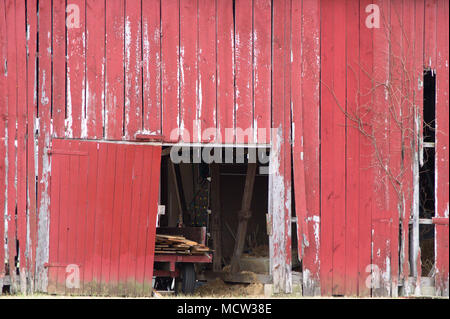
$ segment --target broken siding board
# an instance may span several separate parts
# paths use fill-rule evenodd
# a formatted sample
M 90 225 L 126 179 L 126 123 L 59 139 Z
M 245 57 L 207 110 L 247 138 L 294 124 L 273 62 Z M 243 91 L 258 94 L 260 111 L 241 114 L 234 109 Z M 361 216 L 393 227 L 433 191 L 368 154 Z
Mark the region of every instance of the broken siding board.
M 359 98 L 359 50 L 360 38 L 359 34 L 360 12 L 359 2 L 348 0 L 346 3 L 346 20 L 347 24 L 346 35 L 346 90 L 347 102 L 346 133 L 346 165 L 347 169 L 346 174 L 346 205 L 345 228 L 346 233 L 345 248 L 345 295 L 350 296 L 358 296 L 358 280 L 359 274 L 358 261 L 359 228 L 360 200 L 361 196 L 360 173 L 360 142 L 361 134 L 354 120 L 358 116 Z
M 143 63 L 143 126 L 144 130 L 152 132 L 156 134 L 161 134 L 161 31 L 160 14 L 161 0 L 148 0 L 142 2 L 142 11 Z
M 449 8 L 448 1 L 438 0 L 438 24 L 442 29 L 439 30 L 437 41 L 437 61 L 436 84 L 436 141 L 435 178 L 436 192 L 435 205 L 436 217 L 447 218 L 447 225 L 436 225 L 436 284 L 436 291 L 438 295 L 449 296 L 449 228 L 448 224 L 449 212 L 449 142 L 448 138 L 449 126 L 449 95 L 448 91 L 449 85 L 449 50 L 448 46 L 449 40 Z
M 141 43 L 142 38 L 141 31 L 141 15 L 142 11 L 141 4 L 141 0 L 127 0 L 125 8 L 125 96 L 125 117 L 124 121 L 125 135 L 125 140 L 134 139 L 136 133 L 142 129 L 142 73 L 141 56 L 142 52 Z
M 253 57 L 253 30 L 252 26 L 253 16 L 253 1 L 243 0 L 237 0 L 235 4 L 235 82 L 236 136 L 236 143 L 242 144 L 253 143 L 253 117 L 254 113 L 253 96 L 253 69 L 252 65 Z
M 322 199 L 321 206 L 322 210 L 321 219 L 321 272 L 322 294 L 327 295 L 343 295 L 345 288 L 345 174 L 345 113 L 346 109 L 345 96 L 345 71 L 345 28 L 340 27 L 345 21 L 345 6 L 340 3 L 328 2 L 323 2 L 322 11 L 322 41 L 321 58 L 322 64 L 321 129 L 322 158 L 321 163 L 321 187 Z
M 254 0 L 253 31 L 253 66 L 254 72 L 253 76 L 254 96 L 254 116 L 253 123 L 255 142 L 265 144 L 270 143 L 271 105 L 270 101 L 271 91 L 271 48 L 270 44 L 271 32 L 271 1 L 267 0 Z M 301 37 L 301 30 L 297 29 L 295 36 Z M 301 70 L 299 69 L 296 75 L 300 79 Z M 298 60 L 301 57 L 300 52 L 298 52 Z M 297 2 L 298 6 L 301 6 L 301 2 Z M 299 15 L 296 19 L 302 19 Z
M 374 196 L 374 158 L 372 141 L 361 133 L 360 142 L 360 168 L 359 166 L 361 180 L 360 183 L 360 194 L 361 198 L 359 208 L 360 212 L 358 229 L 359 233 L 358 270 L 359 274 L 358 283 L 358 295 L 362 297 L 367 297 L 371 295 L 371 287 L 366 284 L 368 276 L 371 276 L 372 250 L 372 215 Z M 372 78 L 374 61 L 373 56 L 373 38 L 374 30 L 366 27 L 365 22 L 366 16 L 365 7 L 372 2 L 367 0 L 361 3 L 360 8 L 359 33 L 360 31 L 360 65 L 357 70 L 359 77 L 359 98 L 360 106 L 358 114 L 364 118 L 362 129 L 365 131 L 369 131 L 373 120 L 373 112 L 369 112 L 373 102 L 372 85 Z
M 124 0 L 113 0 L 106 2 L 106 59 L 105 94 L 106 98 L 105 103 L 105 122 L 104 126 L 105 132 L 105 138 L 108 140 L 121 140 L 123 135 L 124 95 L 124 33 L 125 29 L 124 22 L 124 15 L 125 5 Z
M 228 0 L 218 0 L 217 3 L 217 119 L 218 133 L 221 139 L 222 143 L 234 143 L 234 138 L 235 107 L 234 82 L 234 43 L 235 39 L 234 34 L 233 2 Z
M 291 226 L 290 205 L 291 201 L 290 194 L 291 181 L 290 174 L 290 135 L 290 80 L 289 76 L 290 64 L 290 1 L 281 1 L 273 6 L 273 33 L 273 58 L 272 63 L 274 84 L 272 94 L 274 109 L 274 115 L 272 119 L 272 124 L 275 129 L 272 135 L 271 164 L 271 175 L 269 197 L 270 221 L 273 230 L 270 239 L 270 245 L 274 247 L 270 249 L 272 275 L 274 279 L 274 293 L 290 293 L 292 290 L 290 232 Z
M 196 125 L 196 107 L 198 96 L 198 61 L 197 57 L 198 49 L 198 1 L 182 0 L 180 3 L 180 89 L 180 132 L 183 142 L 198 142 L 201 140 L 197 134 L 199 131 L 194 129 Z
M 8 256 L 9 274 L 16 274 L 15 262 L 16 252 L 16 220 L 15 213 L 16 209 L 17 193 L 16 175 L 17 169 L 17 155 L 15 143 L 17 136 L 17 101 L 18 97 L 17 86 L 17 62 L 16 49 L 15 10 L 15 5 L 14 1 L 6 1 L 6 8 L 5 12 L 6 16 L 7 32 L 7 65 L 8 69 L 7 78 L 7 94 L 8 98 L 7 103 L 8 108 L 7 115 L 7 136 L 8 134 L 7 151 L 8 168 L 7 175 L 7 213 L 6 211 L 7 225 Z M 16 277 L 11 275 L 11 291 L 16 292 Z
M 53 32 L 52 39 L 53 61 L 52 70 L 52 83 L 53 87 L 52 98 L 52 113 L 53 135 L 55 137 L 65 137 L 65 131 L 66 99 L 66 5 L 65 0 L 53 0 L 52 23 L 52 28 Z
M 4 261 L 5 259 L 5 212 L 7 197 L 7 146 L 6 148 L 7 140 L 6 134 L 7 124 L 7 61 L 7 30 L 5 14 L 1 14 L 0 17 L 0 260 Z M 2 289 L 3 281 L 5 274 L 5 263 L 0 261 L 0 289 Z M 6 10 L 4 1 L 0 1 L 0 11 L 5 12 Z
M 179 133 L 178 129 L 179 121 L 179 15 L 180 5 L 179 0 L 169 0 L 161 2 L 162 43 L 162 133 L 166 141 L 175 142 L 179 141 Z
M 103 138 L 103 134 L 105 115 L 105 73 L 106 69 L 105 60 L 105 5 L 105 1 L 86 0 L 86 105 L 87 137 L 91 139 L 99 139 Z
M 208 0 L 199 0 L 198 5 L 198 57 L 198 81 L 199 89 L 198 93 L 200 112 L 198 117 L 200 126 L 199 128 L 202 135 L 200 141 L 204 143 L 214 142 L 217 140 L 216 119 L 216 2 Z
M 320 209 L 320 131 L 319 127 L 320 119 L 320 26 L 320 1 L 316 0 L 303 0 L 302 25 L 302 96 L 304 137 L 303 135 L 304 147 L 305 187 L 305 191 L 307 211 L 307 221 L 306 226 L 310 243 L 304 248 L 303 265 L 303 291 L 306 296 L 320 295 Z
M 36 227 L 36 193 L 35 152 L 35 128 L 37 109 L 37 91 L 36 60 L 37 17 L 37 12 L 36 1 L 27 2 L 27 30 L 28 34 L 27 43 L 28 56 L 27 65 L 27 144 L 27 208 L 28 218 L 29 236 L 27 246 L 27 259 L 28 272 L 30 280 L 30 284 L 29 291 L 34 291 L 35 258 L 36 254 L 36 240 L 37 236 Z M 2 153 L 0 144 L 0 158 Z M 0 199 L 0 207 L 2 207 Z M 2 176 L 0 171 L 0 178 Z M 1 127 L 0 131 L 3 131 Z M 0 255 L 0 261 L 2 256 Z
M 67 13 L 76 16 L 78 10 L 78 20 L 74 18 L 73 26 L 67 28 L 67 34 L 66 38 L 67 44 L 67 69 L 66 73 L 67 89 L 67 116 L 66 137 L 83 138 L 87 138 L 87 126 L 85 114 L 85 0 L 67 0 L 68 11 L 70 12 L 70 8 L 74 8 L 73 13 Z

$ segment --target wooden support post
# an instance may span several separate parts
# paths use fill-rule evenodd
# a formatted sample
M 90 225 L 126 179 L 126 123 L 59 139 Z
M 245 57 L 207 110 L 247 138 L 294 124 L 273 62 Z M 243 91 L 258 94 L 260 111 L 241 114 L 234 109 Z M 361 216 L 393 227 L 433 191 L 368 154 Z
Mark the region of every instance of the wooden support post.
M 213 270 L 217 272 L 222 270 L 222 242 L 221 229 L 222 231 L 221 222 L 221 209 L 220 186 L 220 165 L 214 162 L 211 166 L 211 182 L 212 196 L 211 209 L 212 213 L 211 218 L 211 224 L 213 244 L 214 255 L 213 264 Z
M 241 209 L 239 213 L 239 222 L 235 245 L 232 259 L 231 264 L 231 272 L 235 273 L 239 271 L 239 264 L 242 253 L 244 247 L 247 228 L 248 221 L 251 217 L 251 213 L 250 209 L 253 192 L 253 189 L 256 172 L 257 163 L 249 163 L 248 166 L 244 192 Z
M 176 195 L 179 212 L 179 225 L 183 225 L 183 206 L 181 201 L 180 190 L 179 188 L 177 176 L 174 164 L 171 159 L 168 160 L 171 173 L 171 174 L 173 178 L 174 188 Z

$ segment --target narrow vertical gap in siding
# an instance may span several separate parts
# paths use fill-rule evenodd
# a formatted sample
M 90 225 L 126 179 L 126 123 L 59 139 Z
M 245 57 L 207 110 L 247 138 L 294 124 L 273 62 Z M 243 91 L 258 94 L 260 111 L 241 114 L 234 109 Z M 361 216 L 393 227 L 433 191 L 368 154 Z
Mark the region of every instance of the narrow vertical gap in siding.
M 318 194 L 319 216 L 320 223 L 322 223 L 322 169 L 321 171 L 322 163 L 322 159 L 321 126 L 321 118 L 322 96 L 322 87 L 321 83 L 322 75 L 322 41 L 320 40 L 318 42 L 319 50 L 318 54 L 319 60 L 319 73 L 318 77 L 319 81 L 318 94 L 318 150 L 319 153 L 318 158 L 319 161 L 318 166 L 319 183 L 318 188 Z M 318 9 L 319 19 L 318 23 L 319 33 L 319 39 L 323 39 L 322 38 L 322 22 L 321 3 L 319 0 L 318 5 Z M 320 251 L 322 235 L 322 232 L 320 231 L 319 236 L 319 242 L 318 244 L 319 250 L 316 255 L 320 256 L 321 255 Z M 318 273 L 320 277 L 320 260 L 319 263 L 319 271 Z M 319 228 L 321 230 L 322 228 L 320 225 Z
M 36 84 L 35 88 L 36 100 L 36 120 L 40 119 L 39 118 L 39 102 L 38 104 L 39 98 L 39 55 L 40 57 L 39 50 L 39 1 L 41 0 L 37 0 L 36 8 L 37 20 L 37 27 L 36 34 L 37 32 L 36 39 L 36 61 L 35 76 Z M 36 199 L 37 197 L 37 193 L 39 192 L 36 192 Z
M 181 138 L 182 134 L 184 133 L 180 132 L 181 114 L 181 80 L 180 76 L 181 70 L 180 56 L 181 40 L 181 0 L 177 0 L 178 4 L 178 38 L 177 59 L 177 80 L 178 84 L 177 95 L 178 108 L 177 113 L 177 134 L 178 138 Z

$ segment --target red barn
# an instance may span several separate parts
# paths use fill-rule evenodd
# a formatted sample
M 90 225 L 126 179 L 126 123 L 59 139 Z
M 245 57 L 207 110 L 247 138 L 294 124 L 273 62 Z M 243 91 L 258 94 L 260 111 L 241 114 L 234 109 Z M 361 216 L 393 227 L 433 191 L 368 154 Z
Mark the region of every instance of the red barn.
M 244 256 L 263 244 L 267 245 L 267 272 L 264 277 L 275 293 L 291 293 L 300 288 L 303 295 L 346 296 L 449 295 L 449 2 L 445 0 L 93 0 L 0 0 L 0 288 L 9 286 L 12 291 L 86 294 L 151 295 L 154 274 L 156 224 L 174 228 L 198 227 L 206 230 L 206 242 L 213 250 L 213 267 L 216 272 L 230 264 L 232 274 L 239 273 Z M 188 159 L 204 154 L 198 162 L 173 163 L 174 145 L 188 148 Z M 208 161 L 212 148 L 217 159 L 231 149 L 231 162 Z M 257 149 L 259 163 L 249 161 Z M 261 163 L 262 153 L 268 153 L 267 162 Z M 244 160 L 237 164 L 240 149 Z

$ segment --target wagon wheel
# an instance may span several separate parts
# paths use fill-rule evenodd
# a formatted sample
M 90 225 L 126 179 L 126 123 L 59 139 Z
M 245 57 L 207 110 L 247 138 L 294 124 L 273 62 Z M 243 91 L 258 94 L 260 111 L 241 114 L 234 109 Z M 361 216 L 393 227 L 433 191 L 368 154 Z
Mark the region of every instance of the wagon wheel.
M 194 292 L 196 280 L 196 276 L 194 264 L 190 263 L 185 263 L 181 268 L 181 283 L 180 281 L 181 287 L 181 292 L 184 294 L 191 294 Z

